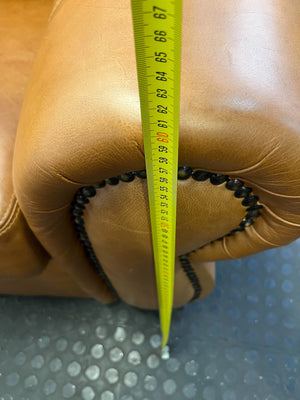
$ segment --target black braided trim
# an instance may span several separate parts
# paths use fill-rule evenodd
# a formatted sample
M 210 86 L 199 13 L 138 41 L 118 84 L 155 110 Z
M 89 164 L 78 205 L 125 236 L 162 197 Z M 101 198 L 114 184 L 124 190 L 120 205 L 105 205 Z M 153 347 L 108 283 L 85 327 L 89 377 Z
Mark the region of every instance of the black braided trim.
M 84 247 L 86 254 L 113 295 L 116 299 L 120 299 L 115 289 L 99 263 L 87 234 L 83 217 L 85 205 L 89 203 L 89 197 L 95 196 L 96 190 L 105 187 L 106 184 L 113 185 L 117 185 L 119 181 L 126 182 L 132 182 L 137 177 L 141 179 L 146 179 L 146 170 L 130 172 L 104 180 L 97 184 L 81 188 L 76 194 L 71 205 L 71 210 L 73 223 L 78 236 Z M 226 235 L 220 238 L 216 239 L 218 241 L 223 240 L 223 238 L 237 234 L 253 224 L 255 220 L 260 214 L 261 205 L 257 196 L 253 195 L 251 188 L 245 186 L 241 180 L 230 177 L 226 175 L 197 170 L 185 166 L 178 168 L 178 180 L 185 180 L 191 178 L 197 181 L 204 181 L 209 179 L 212 185 L 219 185 L 226 182 L 225 186 L 228 190 L 233 191 L 235 197 L 241 199 L 241 203 L 246 209 L 246 215 L 237 228 L 231 231 Z M 192 285 L 194 289 L 194 294 L 191 301 L 195 300 L 200 296 L 201 288 L 198 278 L 191 265 L 189 258 L 190 254 L 214 242 L 213 241 L 179 257 L 181 265 Z
M 190 262 L 189 255 L 187 254 L 179 256 L 179 258 L 181 265 L 189 280 L 194 290 L 194 292 L 193 296 L 190 301 L 191 302 L 195 300 L 200 296 L 202 289 L 201 285 L 197 276 Z
M 88 197 L 93 197 L 96 193 L 96 185 L 92 186 L 86 187 L 81 188 L 75 196 L 72 205 L 72 216 L 76 232 L 79 238 L 82 243 L 87 256 L 90 260 L 94 267 L 97 271 L 104 282 L 111 292 L 112 295 L 118 300 L 120 300 L 119 296 L 99 262 L 87 234 L 83 217 L 83 213 L 85 209 L 85 205 L 89 203 Z M 105 185 L 105 181 L 103 185 Z

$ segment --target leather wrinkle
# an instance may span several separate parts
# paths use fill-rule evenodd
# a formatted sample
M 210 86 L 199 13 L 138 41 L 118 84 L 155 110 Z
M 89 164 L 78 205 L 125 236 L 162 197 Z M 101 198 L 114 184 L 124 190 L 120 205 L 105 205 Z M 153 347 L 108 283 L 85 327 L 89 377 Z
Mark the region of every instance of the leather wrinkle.
M 271 150 L 265 155 L 262 158 L 262 159 L 256 162 L 252 165 L 248 167 L 236 170 L 224 171 L 220 171 L 220 173 L 228 175 L 233 174 L 241 174 L 249 172 L 254 170 L 261 166 L 271 155 L 280 149 L 280 145 L 277 145 L 276 147 Z
M 268 240 L 260 234 L 257 230 L 255 226 L 255 224 L 254 224 L 250 227 L 246 229 L 251 229 L 251 233 L 253 232 L 262 242 L 273 247 L 279 247 L 280 245 L 274 243 Z M 222 241 L 222 246 L 226 255 L 232 259 L 236 258 L 231 253 L 228 247 L 232 242 L 234 236 L 232 237 L 224 237 Z M 284 220 L 272 212 L 270 212 L 271 210 L 266 206 L 261 203 L 263 205 L 264 209 L 265 212 L 269 212 L 270 215 L 281 222 L 289 224 L 289 222 Z M 239 236 L 245 234 L 245 230 L 244 232 L 238 232 Z M 299 227 L 300 225 L 291 223 L 292 227 L 293 226 Z M 195 251 L 201 251 L 201 249 L 199 249 Z M 261 215 L 260 218 L 263 218 L 263 215 Z M 210 246 L 210 244 L 209 244 L 204 247 L 209 246 Z
M 247 178 L 247 183 L 250 185 L 255 185 L 258 189 L 276 197 L 284 198 L 289 199 L 300 199 L 300 195 L 298 196 L 291 195 L 287 195 L 279 193 L 274 192 L 267 189 L 261 186 L 255 182 L 252 181 Z
M 48 210 L 43 210 L 39 208 L 38 211 L 33 208 L 35 207 L 31 206 L 31 212 L 35 212 L 33 213 L 37 215 L 49 214 L 59 212 L 64 210 L 70 207 L 70 204 L 68 203 L 66 204 L 65 204 L 60 207 Z M 28 199 L 28 203 L 30 200 L 30 194 L 23 191 L 22 192 L 22 196 L 27 199 Z
M 56 172 L 55 175 L 59 177 L 59 178 L 65 182 L 70 183 L 77 186 L 88 185 L 89 185 L 89 183 L 85 183 L 76 181 L 59 172 Z
M 131 229 L 125 226 L 121 223 L 120 224 L 107 220 L 103 219 L 103 223 L 108 222 L 109 222 L 110 226 L 115 227 L 121 227 L 124 231 L 133 233 L 144 234 L 149 234 L 149 231 L 147 231 Z
M 6 224 L 1 228 L 0 232 L 0 236 L 1 236 L 8 232 L 11 228 L 15 222 L 17 218 L 20 213 L 20 208 L 17 201 L 15 201 L 14 204 L 12 211 L 10 215 L 10 216 L 6 222 Z
M 232 255 L 228 248 L 227 243 L 226 245 L 226 241 L 227 237 L 226 239 L 225 236 L 222 241 L 222 246 L 224 250 L 224 251 L 230 259 L 234 259 L 235 258 L 234 255 Z M 228 238 L 228 240 L 229 239 L 231 238 Z M 242 233 L 241 231 L 240 233 Z
M 1 231 L 3 224 L 4 226 L 7 222 L 7 219 L 10 217 L 12 210 L 14 206 L 14 203 L 17 201 L 15 196 L 13 192 L 12 194 L 9 201 L 8 205 L 5 212 L 1 218 L 0 221 L 0 231 Z
M 68 204 L 66 204 L 60 207 L 54 209 L 46 210 L 42 210 L 40 209 L 34 213 L 37 215 L 42 214 L 40 215 L 46 214 L 50 214 L 57 213 L 69 208 L 70 206 L 69 202 Z
M 63 2 L 62 0 L 56 0 L 55 2 L 54 0 L 54 5 L 50 14 L 48 18 L 48 23 L 50 23 L 52 19 L 53 19 L 58 12 L 61 7 L 61 6 Z
M 267 244 L 272 246 L 273 247 L 280 247 L 280 245 L 276 244 L 273 243 L 264 238 L 259 232 L 258 234 L 257 228 L 256 230 L 254 226 L 251 227 L 254 234 L 256 234 L 257 237 L 263 242 Z
M 285 223 L 283 224 L 289 225 L 293 227 L 300 227 L 300 224 L 294 223 L 283 218 L 278 215 L 267 206 L 261 202 L 259 203 L 263 205 L 265 211 L 269 213 L 271 216 L 279 221 Z
M 47 169 L 42 167 L 36 160 L 31 161 L 33 162 L 34 166 L 38 168 L 41 172 L 53 179 L 54 175 L 58 177 L 65 182 L 70 183 L 74 185 L 89 185 L 89 183 L 81 182 L 76 181 L 68 177 L 62 173 L 55 170 L 55 168 L 52 170 L 47 170 Z
M 145 160 L 145 155 L 144 150 L 143 150 L 141 145 L 137 138 L 134 138 L 134 141 L 136 144 L 137 149 L 140 153 Z

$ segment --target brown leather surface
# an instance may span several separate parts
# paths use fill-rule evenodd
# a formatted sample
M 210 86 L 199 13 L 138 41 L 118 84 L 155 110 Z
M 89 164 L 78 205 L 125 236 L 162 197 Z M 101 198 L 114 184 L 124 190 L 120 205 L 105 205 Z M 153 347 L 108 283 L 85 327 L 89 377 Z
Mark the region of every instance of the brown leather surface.
M 0 275 L 0 293 L 5 294 L 73 296 L 87 296 L 64 271 L 63 266 L 58 267 L 52 259 L 43 270 L 48 260 L 47 256 L 33 235 L 24 218 L 14 195 L 11 176 L 14 143 L 20 111 L 25 89 L 35 55 L 51 9 L 52 0 L 46 1 L 0 1 L 0 24 L 1 28 L 0 47 L 1 51 L 0 70 L 0 102 L 1 120 L 0 127 L 1 133 L 0 138 L 1 166 L 0 164 L 1 194 L 0 213 L 2 217 L 0 223 L 0 250 L 1 258 Z M 201 277 L 202 281 L 202 297 L 213 288 L 214 278 L 214 264 L 202 265 Z M 180 285 L 179 289 L 187 294 L 192 295 L 190 284 Z
M 155 276 L 150 228 L 147 186 L 147 181 L 136 178 L 133 182 L 120 182 L 115 186 L 106 185 L 104 188 L 98 189 L 95 197 L 91 198 L 84 214 L 84 218 L 87 232 L 99 261 L 116 291 L 123 300 L 130 304 L 138 305 L 144 308 L 153 308 L 157 307 Z M 189 301 L 194 295 L 194 291 L 182 267 L 178 257 L 216 239 L 216 228 L 219 235 L 223 236 L 236 228 L 245 216 L 247 210 L 241 204 L 241 199 L 237 199 L 232 191 L 225 188 L 225 184 L 214 186 L 208 181 L 198 182 L 190 178 L 184 181 L 178 181 L 178 189 L 175 278 L 174 301 L 174 306 L 181 306 Z M 213 277 L 209 280 L 206 276 L 206 266 L 202 263 L 196 262 L 197 258 L 191 258 L 192 267 L 198 275 L 203 295 L 212 289 L 214 281 Z M 210 267 L 214 274 L 214 263 Z
M 14 193 L 12 178 L 13 152 L 20 112 L 25 90 L 35 55 L 41 39 L 41 35 L 46 25 L 48 15 L 51 9 L 51 1 L 40 2 L 36 0 L 22 1 L 9 1 L 1 0 L 0 5 L 0 50 L 1 54 L 0 59 L 0 185 L 1 189 L 0 198 L 0 276 L 7 276 L 31 276 L 40 272 L 48 262 L 49 257 L 29 228 L 22 214 Z
M 75 280 L 72 279 L 62 266 L 57 265 L 55 260 L 52 259 L 44 270 L 39 275 L 31 277 L 12 277 L 1 276 L 0 283 L 0 293 L 3 294 L 15 295 L 38 296 L 74 297 L 89 297 L 88 294 L 79 287 Z M 197 262 L 194 255 L 191 256 L 194 266 L 201 266 L 201 270 L 198 274 L 201 279 L 201 283 L 202 289 L 200 299 L 205 297 L 214 289 L 215 275 L 215 267 L 213 262 Z M 140 305 L 141 307 L 148 308 L 155 303 L 156 295 L 151 299 L 147 299 L 145 292 L 148 288 L 146 285 L 143 294 L 140 299 L 146 303 Z M 179 298 L 185 299 L 183 298 L 187 295 L 192 295 L 191 286 L 180 285 L 178 292 Z M 179 293 L 181 289 L 184 293 Z M 185 293 L 186 289 L 189 293 Z
M 3 294 L 15 295 L 38 296 L 75 297 L 88 297 L 88 294 L 80 289 L 74 280 L 64 270 L 63 266 L 59 266 L 53 258 L 39 275 L 29 277 L 13 276 L 9 277 L 5 276 L 1 276 L 0 283 L 0 293 Z
M 3 217 L 12 200 L 11 196 L 13 192 L 12 183 L 12 163 L 15 138 L 26 85 L 31 71 L 34 58 L 40 43 L 42 33 L 46 27 L 47 20 L 52 6 L 52 1 L 25 0 L 0 0 L 0 26 L 1 30 L 0 41 L 0 155 L 0 185 L 1 189 L 0 204 L 0 222 Z
M 213 260 L 241 257 L 295 240 L 300 234 L 300 182 L 298 174 L 300 163 L 300 80 L 299 76 L 300 52 L 300 6 L 298 1 L 260 0 L 243 2 L 215 0 L 203 1 L 189 0 L 184 3 L 183 15 L 182 78 L 179 164 L 241 178 L 260 198 L 265 210 L 253 226 L 234 236 L 206 247 L 193 256 L 197 260 Z M 76 237 L 70 218 L 70 204 L 77 188 L 128 171 L 143 169 L 144 165 L 132 28 L 129 0 L 107 1 L 68 0 L 60 2 L 56 9 L 36 61 L 26 96 L 18 131 L 15 156 L 14 171 L 17 196 L 33 231 L 49 253 L 58 259 L 90 295 L 107 302 L 112 298 L 89 264 Z M 200 226 L 203 233 L 212 225 L 208 220 Z M 187 236 L 181 245 L 185 248 L 193 236 Z M 219 220 L 224 216 L 221 196 Z M 215 226 L 215 238 L 220 236 L 219 226 Z M 135 282 L 124 286 L 130 292 Z M 198 202 L 195 196 L 190 202 Z M 120 234 L 120 242 L 126 239 Z
M 0 253 L 1 257 L 0 268 L 0 276 L 23 277 L 29 277 L 40 273 L 46 266 L 49 260 L 49 256 L 42 247 L 33 234 L 25 220 L 23 215 L 15 198 L 13 196 L 13 201 L 11 205 L 8 209 L 8 216 L 4 223 L 0 228 Z

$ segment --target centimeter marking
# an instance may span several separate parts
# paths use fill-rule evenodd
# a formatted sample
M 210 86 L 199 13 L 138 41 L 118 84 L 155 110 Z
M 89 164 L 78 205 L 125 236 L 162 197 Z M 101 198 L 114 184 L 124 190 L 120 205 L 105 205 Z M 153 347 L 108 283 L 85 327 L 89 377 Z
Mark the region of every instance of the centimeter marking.
M 142 123 L 148 187 L 152 237 L 162 337 L 162 349 L 168 342 L 173 304 L 175 251 L 177 187 L 179 118 L 180 82 L 181 37 L 181 30 L 182 0 L 132 0 L 132 12 L 134 31 Z

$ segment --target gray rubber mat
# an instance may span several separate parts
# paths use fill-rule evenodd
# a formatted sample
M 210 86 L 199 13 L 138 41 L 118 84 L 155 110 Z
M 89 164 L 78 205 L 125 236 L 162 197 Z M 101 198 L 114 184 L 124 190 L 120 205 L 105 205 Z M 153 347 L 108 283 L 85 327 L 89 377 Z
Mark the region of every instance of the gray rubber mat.
M 174 312 L 170 344 L 170 358 L 164 361 L 160 357 L 160 340 L 158 314 L 154 312 L 145 312 L 120 304 L 105 306 L 91 300 L 40 298 L 0 297 L 0 400 L 70 399 L 99 400 L 201 399 L 206 400 L 300 400 L 300 240 L 286 247 L 273 250 L 240 260 L 217 263 L 217 283 L 214 292 L 203 301 L 189 305 Z

